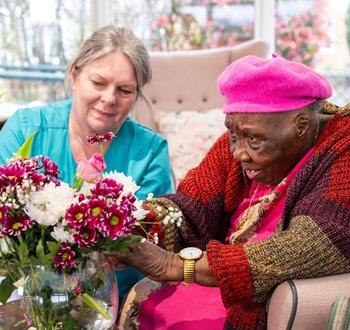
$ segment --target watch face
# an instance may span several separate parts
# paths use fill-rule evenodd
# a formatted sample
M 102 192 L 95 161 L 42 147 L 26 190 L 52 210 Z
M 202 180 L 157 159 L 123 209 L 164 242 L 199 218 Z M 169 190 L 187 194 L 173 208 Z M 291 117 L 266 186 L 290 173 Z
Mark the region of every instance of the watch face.
M 203 252 L 199 248 L 193 247 L 189 247 L 182 249 L 179 253 L 180 257 L 186 259 L 198 259 L 201 257 Z

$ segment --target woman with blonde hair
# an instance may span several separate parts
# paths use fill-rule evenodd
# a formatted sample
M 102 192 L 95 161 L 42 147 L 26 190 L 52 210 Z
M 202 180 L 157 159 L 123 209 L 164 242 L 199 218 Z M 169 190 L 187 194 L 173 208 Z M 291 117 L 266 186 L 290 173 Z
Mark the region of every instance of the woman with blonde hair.
M 141 188 L 137 193 L 139 199 L 144 199 L 149 191 L 157 195 L 172 192 L 172 185 L 167 140 L 128 117 L 138 98 L 143 97 L 142 89 L 152 78 L 149 54 L 145 47 L 129 28 L 108 26 L 98 30 L 85 40 L 78 54 L 68 66 L 66 73 L 66 87 L 71 93 L 71 99 L 29 109 L 20 109 L 7 121 L 0 133 L 0 164 L 4 164 L 33 132 L 38 131 L 32 144 L 31 155 L 45 155 L 58 165 L 60 172 L 59 179 L 73 185 L 78 161 L 89 159 L 100 150 L 99 145 L 86 143 L 86 137 L 96 134 L 114 133 L 114 139 L 103 143 L 105 153 L 106 171 L 116 170 L 132 177 Z M 121 299 L 133 283 L 141 278 L 141 274 L 130 268 L 121 272 L 117 272 L 118 282 Z

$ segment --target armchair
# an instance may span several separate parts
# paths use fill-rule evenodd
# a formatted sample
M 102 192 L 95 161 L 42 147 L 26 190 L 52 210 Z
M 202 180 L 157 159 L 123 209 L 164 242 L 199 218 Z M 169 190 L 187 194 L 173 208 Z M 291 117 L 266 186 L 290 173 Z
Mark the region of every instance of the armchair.
M 282 329 L 305 330 L 326 329 L 333 302 L 335 301 L 338 296 L 346 296 L 350 297 L 350 274 L 343 274 L 339 275 L 329 276 L 315 279 L 299 279 L 286 281 L 277 286 L 270 297 L 267 307 L 267 326 L 268 330 L 278 330 Z

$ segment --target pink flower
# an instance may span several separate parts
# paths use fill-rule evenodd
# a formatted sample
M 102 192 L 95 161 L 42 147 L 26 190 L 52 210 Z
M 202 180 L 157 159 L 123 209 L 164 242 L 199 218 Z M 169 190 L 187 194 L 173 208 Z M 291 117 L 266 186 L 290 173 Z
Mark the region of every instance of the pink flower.
M 41 159 L 42 162 L 44 166 L 45 170 L 45 175 L 49 175 L 57 178 L 59 173 L 60 173 L 58 169 L 58 165 L 56 163 L 52 162 L 50 158 L 48 157 L 44 157 L 44 155 Z
M 25 168 L 20 166 L 20 164 L 16 163 L 12 163 L 14 164 L 11 164 L 0 166 L 0 185 L 3 186 L 7 186 L 11 185 L 12 186 L 16 185 L 20 180 L 21 182 L 26 174 L 26 170 Z
M 74 258 L 75 256 L 75 252 L 66 244 L 68 243 L 62 243 L 62 244 L 56 256 L 54 257 L 53 258 L 54 266 L 62 270 L 68 267 L 72 268 L 75 264 Z
M 33 227 L 34 221 L 26 215 L 24 214 L 18 214 L 20 215 L 15 215 L 13 216 L 9 215 L 1 217 L 1 221 L 2 229 L 0 233 L 2 235 L 10 235 L 17 236 L 28 229 Z
M 106 203 L 103 199 L 99 198 L 94 198 L 88 201 L 88 206 L 90 217 L 97 219 L 101 218 L 104 212 L 103 211 L 107 208 L 107 204 Z
M 76 296 L 80 296 L 82 293 L 82 287 L 80 283 L 79 286 L 78 284 L 74 290 L 74 292 Z
M 99 179 L 100 175 L 100 171 L 101 173 L 106 167 L 106 165 L 101 154 L 97 153 L 96 153 L 88 160 L 79 160 L 78 163 L 77 171 L 78 175 L 86 181 L 91 182 Z
M 109 132 L 103 135 L 97 134 L 96 134 L 92 136 L 88 136 L 86 139 L 86 142 L 90 144 L 105 142 L 112 140 L 115 136 L 115 135 L 113 132 Z
M 112 198 L 116 199 L 119 197 L 123 190 L 123 185 L 110 178 L 101 178 L 91 190 L 93 197 L 97 198 L 100 196 L 104 198 Z
M 127 209 L 122 207 L 118 207 L 115 203 L 111 205 L 109 205 L 105 217 L 101 219 L 97 224 L 97 226 L 102 235 L 106 237 L 110 237 L 113 241 L 114 240 L 123 235 L 130 233 L 134 225 L 133 219 L 128 214 Z
M 87 225 L 89 221 L 88 214 L 88 205 L 85 203 L 80 203 L 76 204 L 72 204 L 67 210 L 65 214 L 65 218 L 71 228 L 78 228 L 82 226 L 86 226 Z
M 74 241 L 76 244 L 77 242 L 79 248 L 86 247 L 90 247 L 94 245 L 98 242 L 100 237 L 99 237 L 98 233 L 94 228 L 82 227 L 77 230 L 77 232 L 73 235 Z

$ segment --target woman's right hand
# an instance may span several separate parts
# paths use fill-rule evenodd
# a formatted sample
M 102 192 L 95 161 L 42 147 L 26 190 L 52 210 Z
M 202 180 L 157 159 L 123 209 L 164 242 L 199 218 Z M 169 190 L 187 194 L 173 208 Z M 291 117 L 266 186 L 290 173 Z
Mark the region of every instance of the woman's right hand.
M 133 243 L 128 246 L 129 252 L 125 254 L 120 252 L 115 252 L 114 255 L 118 260 L 120 262 L 134 267 L 146 276 L 154 280 L 162 282 L 170 282 L 174 281 L 179 282 L 183 280 L 183 261 L 178 255 L 164 250 L 152 243 L 144 239 L 143 239 L 138 243 Z

